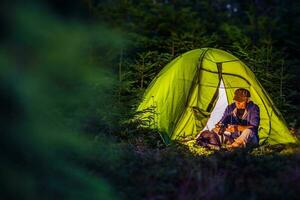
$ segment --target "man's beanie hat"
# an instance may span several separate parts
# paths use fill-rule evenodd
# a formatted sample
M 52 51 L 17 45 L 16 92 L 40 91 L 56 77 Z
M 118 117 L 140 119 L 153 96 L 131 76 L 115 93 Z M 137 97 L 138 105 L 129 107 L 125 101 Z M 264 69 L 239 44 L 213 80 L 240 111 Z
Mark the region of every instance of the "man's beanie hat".
M 235 100 L 239 102 L 241 102 L 245 101 L 251 96 L 249 91 L 248 90 L 243 88 L 240 88 L 236 90 L 235 89 L 234 96 L 233 100 Z

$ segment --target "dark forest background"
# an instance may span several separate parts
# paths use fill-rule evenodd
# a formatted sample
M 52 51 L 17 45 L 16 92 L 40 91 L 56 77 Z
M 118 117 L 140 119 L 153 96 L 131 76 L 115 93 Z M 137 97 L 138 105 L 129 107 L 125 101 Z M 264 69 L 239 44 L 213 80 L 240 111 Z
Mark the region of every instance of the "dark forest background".
M 165 65 L 180 54 L 195 48 L 212 47 L 225 50 L 240 58 L 255 74 L 284 116 L 288 125 L 298 137 L 300 125 L 299 50 L 299 20 L 300 2 L 289 0 L 212 0 L 142 0 L 80 0 L 11 1 L 5 0 L 0 3 L 0 109 L 1 138 L 0 143 L 1 167 L 1 198 L 6 199 L 234 199 L 297 198 L 300 180 L 299 166 L 300 162 L 299 145 L 285 146 L 280 145 L 274 146 L 265 145 L 254 149 L 243 149 L 232 152 L 197 153 L 180 144 L 164 145 L 157 131 L 139 127 L 144 122 L 132 120 L 137 106 L 147 86 Z

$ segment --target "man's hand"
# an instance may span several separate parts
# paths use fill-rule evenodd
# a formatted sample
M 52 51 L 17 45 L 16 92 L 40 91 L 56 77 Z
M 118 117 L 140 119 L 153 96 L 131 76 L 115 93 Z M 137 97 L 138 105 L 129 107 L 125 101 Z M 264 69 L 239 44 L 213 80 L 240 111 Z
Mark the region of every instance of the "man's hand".
M 246 129 L 253 128 L 253 126 L 247 126 L 237 125 L 233 125 L 229 124 L 226 130 L 226 131 L 231 132 L 239 132 L 237 131 L 242 132 Z
M 240 132 L 244 131 L 244 130 L 249 128 L 253 128 L 253 126 L 245 126 L 237 125 L 229 124 L 226 129 L 226 131 L 231 132 L 231 133 L 234 132 L 240 131 Z M 219 132 L 220 128 L 221 127 L 217 124 L 216 124 L 214 129 L 213 127 L 213 131 L 217 133 Z
M 231 132 L 235 132 L 239 130 L 239 126 L 237 125 L 235 125 L 229 124 L 226 129 L 226 131 Z M 214 129 L 213 127 L 213 131 L 217 133 L 219 132 L 220 128 L 221 127 L 217 124 L 216 124 Z
M 226 127 L 226 131 L 231 132 L 237 132 L 238 130 L 238 125 L 235 125 L 229 124 L 227 128 Z

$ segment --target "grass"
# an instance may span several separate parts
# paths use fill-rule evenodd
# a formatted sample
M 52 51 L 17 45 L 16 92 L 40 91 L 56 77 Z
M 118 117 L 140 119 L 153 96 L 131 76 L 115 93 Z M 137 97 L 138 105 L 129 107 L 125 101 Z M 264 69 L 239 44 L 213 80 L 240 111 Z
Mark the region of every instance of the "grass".
M 115 187 L 118 194 L 121 199 L 269 199 L 273 198 L 278 199 L 296 199 L 298 196 L 298 190 L 300 187 L 300 146 L 263 146 L 253 149 L 241 149 L 231 152 L 225 151 L 219 152 L 207 151 L 200 147 L 195 147 L 193 142 L 186 145 L 177 143 L 166 147 L 162 143 L 157 133 L 148 134 L 150 133 L 144 130 L 135 133 L 119 142 L 122 153 L 121 158 L 117 166 L 112 170 L 105 171 L 110 183 Z M 93 170 L 97 171 L 97 167 Z

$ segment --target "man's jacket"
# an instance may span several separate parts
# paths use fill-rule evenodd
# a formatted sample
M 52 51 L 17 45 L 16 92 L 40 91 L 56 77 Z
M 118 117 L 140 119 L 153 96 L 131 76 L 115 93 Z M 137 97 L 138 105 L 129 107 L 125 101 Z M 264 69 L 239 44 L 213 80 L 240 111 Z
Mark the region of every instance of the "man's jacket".
M 225 125 L 226 127 L 228 124 L 237 125 L 248 126 L 252 126 L 254 127 L 250 129 L 257 135 L 258 133 L 258 129 L 260 122 L 260 111 L 258 106 L 251 101 L 247 104 L 244 114 L 240 120 L 237 116 L 237 109 L 235 103 L 228 105 L 219 123 L 221 123 Z

